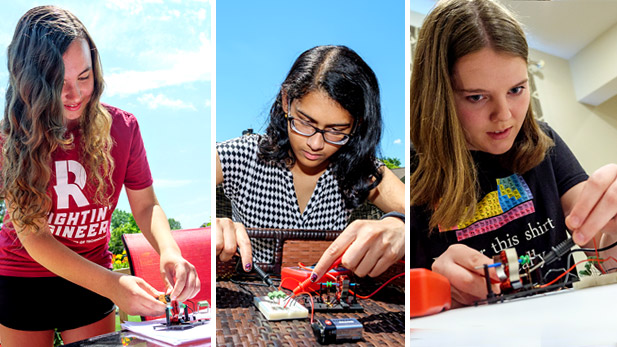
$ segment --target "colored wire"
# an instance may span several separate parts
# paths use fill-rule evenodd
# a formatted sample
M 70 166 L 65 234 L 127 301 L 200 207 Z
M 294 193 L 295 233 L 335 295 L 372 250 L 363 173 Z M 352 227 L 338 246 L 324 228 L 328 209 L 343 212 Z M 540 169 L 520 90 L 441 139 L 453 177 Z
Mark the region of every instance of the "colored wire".
M 293 298 L 300 295 L 304 295 L 305 294 L 309 296 L 311 304 L 311 318 L 310 322 L 311 324 L 313 323 L 314 311 L 314 305 L 313 298 L 311 294 L 307 292 L 300 292 L 296 294 L 289 297 L 289 298 L 283 307 L 286 308 Z
M 596 259 L 600 259 L 598 252 L 597 245 L 595 237 L 594 236 L 593 240 L 596 257 Z M 599 262 L 598 261 L 598 266 L 603 274 L 606 274 L 606 272 L 601 263 Z
M 617 261 L 617 259 L 616 259 L 611 256 L 610 256 L 606 259 L 585 259 L 576 263 L 570 267 L 567 271 L 563 273 L 548 283 L 545 284 L 540 286 L 540 288 L 544 288 L 549 286 L 553 284 L 559 280 L 561 278 L 571 271 L 578 265 L 582 263 L 591 261 L 604 262 L 611 259 L 615 261 Z
M 311 271 L 312 273 L 313 269 L 311 269 L 306 266 L 301 262 L 298 262 L 298 266 L 302 269 L 307 271 Z
M 367 296 L 363 296 L 355 294 L 352 290 L 349 290 L 350 293 L 354 295 L 358 298 L 363 299 L 367 299 L 371 297 L 379 291 L 388 284 L 395 279 L 404 275 L 405 273 L 403 272 L 391 278 L 383 284 L 377 289 L 374 292 Z
M 302 262 L 298 262 L 298 266 L 302 269 L 307 271 L 311 271 L 311 273 L 314 269 L 309 268 L 305 266 Z M 333 280 L 336 281 L 336 277 L 329 273 L 329 271 L 322 276 L 327 276 Z
M 297 284 L 301 284 L 301 281 L 295 278 L 291 277 L 287 277 L 283 279 L 280 284 L 278 289 L 281 290 L 282 290 L 282 286 L 285 280 L 293 280 L 297 282 L 299 283 Z
M 570 250 L 571 253 L 576 252 L 582 251 L 583 252 L 592 252 L 596 251 L 595 249 L 587 248 L 577 248 L 579 249 L 574 249 Z M 605 251 L 616 246 L 617 246 L 617 241 L 607 246 L 596 250 L 599 252 Z

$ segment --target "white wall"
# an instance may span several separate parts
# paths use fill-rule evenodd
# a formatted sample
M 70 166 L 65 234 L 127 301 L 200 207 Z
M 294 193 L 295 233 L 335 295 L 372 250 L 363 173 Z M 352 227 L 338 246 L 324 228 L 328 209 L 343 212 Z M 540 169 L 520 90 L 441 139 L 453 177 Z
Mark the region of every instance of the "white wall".
M 543 112 L 544 118 L 560 135 L 569 146 L 585 169 L 589 173 L 608 163 L 617 163 L 617 95 L 597 106 L 586 105 L 577 101 L 569 61 L 535 50 L 530 50 L 530 60 L 544 60 L 545 64 L 541 70 L 541 76 L 535 76 L 536 83 Z
M 599 105 L 603 103 L 613 96 L 617 94 L 617 25 L 615 25 L 602 34 L 571 58 L 570 63 L 573 79 L 575 92 L 578 100 L 585 103 L 593 105 Z

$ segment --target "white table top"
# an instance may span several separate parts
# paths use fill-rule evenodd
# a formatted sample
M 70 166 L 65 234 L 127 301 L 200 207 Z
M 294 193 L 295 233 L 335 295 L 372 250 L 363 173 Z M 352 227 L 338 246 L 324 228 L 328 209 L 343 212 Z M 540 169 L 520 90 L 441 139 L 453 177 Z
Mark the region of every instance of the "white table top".
M 425 317 L 410 319 L 411 332 L 410 337 L 411 346 L 515 346 L 520 347 L 543 346 L 617 346 L 617 284 L 576 290 L 570 289 L 518 299 L 509 302 L 456 309 Z

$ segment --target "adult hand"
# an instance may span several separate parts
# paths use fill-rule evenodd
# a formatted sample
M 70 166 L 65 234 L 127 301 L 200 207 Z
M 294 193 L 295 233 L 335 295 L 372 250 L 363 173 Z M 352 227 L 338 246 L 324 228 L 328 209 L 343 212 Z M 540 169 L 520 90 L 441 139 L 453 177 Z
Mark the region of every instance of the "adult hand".
M 485 299 L 487 295 L 486 282 L 484 276 L 484 269 L 475 269 L 476 266 L 480 266 L 486 264 L 493 264 L 492 260 L 478 251 L 462 244 L 453 244 L 444 253 L 435 260 L 432 266 L 433 271 L 444 276 L 449 280 L 451 285 L 452 299 L 457 302 L 464 305 L 469 305 L 478 300 Z M 492 282 L 499 283 L 499 279 L 493 270 L 489 271 Z M 500 293 L 500 289 L 498 284 L 492 284 L 492 290 L 496 293 Z
M 397 217 L 389 217 L 382 220 L 357 220 L 351 223 L 337 238 L 322 255 L 311 276 L 316 280 L 322 277 L 335 260 L 342 255 L 341 265 L 361 277 L 367 275 L 375 278 L 404 256 L 405 246 L 404 222 Z
M 166 290 L 172 300 L 184 301 L 193 298 L 199 293 L 201 285 L 195 267 L 176 252 L 167 252 L 160 255 L 160 267 L 161 275 L 165 283 L 167 288 Z
M 113 291 L 110 299 L 122 310 L 130 315 L 153 316 L 158 316 L 164 314 L 166 305 L 155 298 L 164 293 L 155 289 L 144 280 L 138 277 L 127 275 L 120 275 L 117 279 L 117 283 L 113 286 Z
M 243 268 L 246 272 L 250 272 L 252 268 L 252 249 L 249 237 L 243 224 L 242 223 L 234 222 L 228 218 L 216 218 L 216 253 L 221 261 L 228 261 L 235 255 L 238 248 L 240 249 L 240 255 L 242 260 Z
M 566 224 L 573 233 L 574 240 L 578 245 L 582 246 L 586 245 L 590 240 L 600 232 L 617 233 L 617 164 L 609 164 L 595 171 L 584 184 L 581 191 L 577 196 L 574 204 L 569 214 L 566 218 Z

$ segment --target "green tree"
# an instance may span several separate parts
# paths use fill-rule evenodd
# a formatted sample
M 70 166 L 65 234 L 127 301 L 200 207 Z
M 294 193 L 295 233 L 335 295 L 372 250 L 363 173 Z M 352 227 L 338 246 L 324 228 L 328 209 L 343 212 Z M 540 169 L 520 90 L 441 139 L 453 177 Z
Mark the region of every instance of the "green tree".
M 124 246 L 121 238 L 123 234 L 139 233 L 141 232 L 135 221 L 132 214 L 118 209 L 113 212 L 111 220 L 111 235 L 110 239 L 109 250 L 114 254 L 120 254 L 124 250 Z
M 168 220 L 171 230 L 177 230 L 182 229 L 181 223 L 173 218 L 169 218 Z
M 400 168 L 401 166 L 401 162 L 398 158 L 390 157 L 379 158 L 380 162 L 381 161 L 390 169 Z
M 6 211 L 5 203 L 4 200 L 0 200 L 0 228 L 3 224 L 4 218 Z

